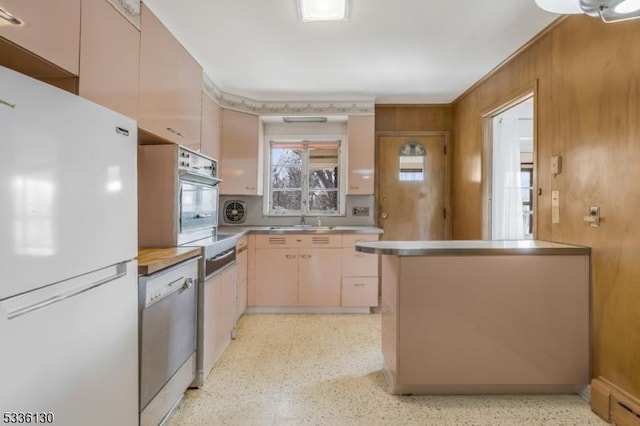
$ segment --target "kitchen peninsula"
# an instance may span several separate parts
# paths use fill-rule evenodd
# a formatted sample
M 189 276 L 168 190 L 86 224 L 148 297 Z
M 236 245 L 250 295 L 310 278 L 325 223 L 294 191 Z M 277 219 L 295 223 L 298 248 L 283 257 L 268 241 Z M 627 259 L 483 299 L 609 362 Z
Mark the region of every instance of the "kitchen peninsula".
M 499 393 L 579 393 L 588 385 L 590 377 L 589 343 L 590 327 L 589 309 L 590 293 L 589 278 L 590 248 L 540 241 L 376 241 L 356 243 L 356 251 L 381 255 L 382 291 L 382 349 L 384 360 L 383 370 L 389 391 L 394 394 L 476 394 Z

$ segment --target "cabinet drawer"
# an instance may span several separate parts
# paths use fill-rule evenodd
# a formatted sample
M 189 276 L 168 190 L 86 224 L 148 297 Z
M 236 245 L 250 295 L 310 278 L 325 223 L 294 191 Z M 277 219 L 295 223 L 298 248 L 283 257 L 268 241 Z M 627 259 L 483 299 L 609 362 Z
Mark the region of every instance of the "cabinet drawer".
M 256 248 L 339 248 L 342 246 L 342 234 L 279 234 L 275 233 L 273 234 L 262 234 L 256 235 Z
M 314 248 L 340 248 L 342 245 L 342 234 L 303 234 L 299 235 L 297 239 L 300 247 L 307 248 L 313 247 Z
M 356 242 L 361 241 L 376 241 L 380 238 L 378 234 L 365 234 L 353 233 L 351 234 L 343 234 L 342 242 L 342 246 L 346 248 L 347 247 L 353 249 Z
M 348 277 L 358 277 L 362 276 L 367 277 L 378 277 L 378 255 L 374 254 L 369 254 L 357 252 L 351 248 L 343 248 L 342 251 L 343 276 Z
M 255 248 L 294 248 L 299 247 L 301 240 L 300 235 L 296 234 L 279 234 L 276 233 L 272 234 L 262 234 L 256 235 Z
M 348 307 L 361 307 L 378 306 L 378 277 L 350 277 L 342 279 L 342 299 L 341 306 Z

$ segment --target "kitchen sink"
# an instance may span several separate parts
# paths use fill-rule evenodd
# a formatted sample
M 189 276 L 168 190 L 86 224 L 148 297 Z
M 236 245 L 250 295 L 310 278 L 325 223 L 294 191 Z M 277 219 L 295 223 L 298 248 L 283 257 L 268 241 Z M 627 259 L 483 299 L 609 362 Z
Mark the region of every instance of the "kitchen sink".
M 292 232 L 307 231 L 311 231 L 315 232 L 331 230 L 335 229 L 335 226 L 318 226 L 308 225 L 288 225 L 272 226 L 268 228 L 269 230 L 280 231 L 288 231 Z

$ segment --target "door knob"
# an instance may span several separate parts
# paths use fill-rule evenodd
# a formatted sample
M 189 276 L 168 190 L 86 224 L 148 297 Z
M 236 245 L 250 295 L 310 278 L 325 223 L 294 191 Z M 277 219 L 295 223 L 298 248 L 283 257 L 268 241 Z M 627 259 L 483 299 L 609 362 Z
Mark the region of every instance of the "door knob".
M 383 211 L 380 214 L 381 219 L 386 219 L 388 216 L 387 212 Z

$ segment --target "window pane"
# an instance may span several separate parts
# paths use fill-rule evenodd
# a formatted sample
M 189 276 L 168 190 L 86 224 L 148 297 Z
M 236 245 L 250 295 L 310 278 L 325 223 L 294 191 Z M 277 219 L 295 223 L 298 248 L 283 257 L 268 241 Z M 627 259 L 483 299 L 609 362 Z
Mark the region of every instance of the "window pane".
M 297 149 L 292 149 L 275 148 L 271 149 L 272 156 L 271 179 L 272 189 L 282 189 L 286 188 L 295 189 L 302 189 L 302 164 L 301 151 Z
M 301 154 L 302 150 L 297 149 L 271 148 L 271 162 L 273 166 L 282 165 L 302 165 L 302 159 Z
M 309 210 L 316 211 L 338 211 L 338 190 L 328 191 L 315 190 L 309 192 Z
M 274 190 L 272 194 L 272 211 L 276 213 L 279 211 L 290 210 L 301 210 L 301 203 L 302 193 L 300 190 L 294 191 L 284 191 Z
M 337 172 L 337 167 L 330 167 L 332 168 L 314 169 L 309 171 L 309 189 L 335 189 L 338 187 Z
M 272 189 L 282 189 L 286 188 L 293 189 L 302 189 L 302 165 L 298 166 L 277 166 L 272 168 Z

